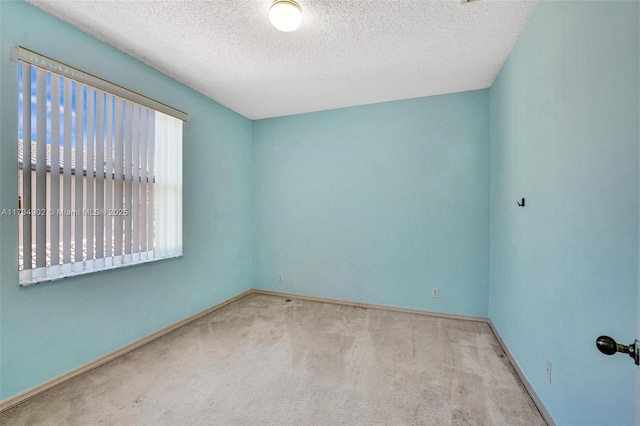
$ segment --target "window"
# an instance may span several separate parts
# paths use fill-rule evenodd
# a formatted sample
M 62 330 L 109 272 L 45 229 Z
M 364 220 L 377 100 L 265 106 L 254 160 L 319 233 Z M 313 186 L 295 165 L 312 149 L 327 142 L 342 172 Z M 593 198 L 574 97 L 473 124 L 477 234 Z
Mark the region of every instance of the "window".
M 182 124 L 187 118 L 186 114 L 113 84 L 22 48 L 18 48 L 19 67 L 18 150 L 19 278 L 22 286 L 64 277 L 182 255 Z

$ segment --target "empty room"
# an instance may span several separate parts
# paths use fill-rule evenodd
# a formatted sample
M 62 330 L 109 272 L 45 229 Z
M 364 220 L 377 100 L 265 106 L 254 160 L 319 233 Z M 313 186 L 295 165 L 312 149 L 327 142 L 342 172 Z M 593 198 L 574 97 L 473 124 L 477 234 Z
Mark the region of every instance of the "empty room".
M 458 425 L 640 425 L 640 283 L 638 270 L 640 219 L 640 7 L 637 1 L 421 0 L 0 0 L 0 425 Z

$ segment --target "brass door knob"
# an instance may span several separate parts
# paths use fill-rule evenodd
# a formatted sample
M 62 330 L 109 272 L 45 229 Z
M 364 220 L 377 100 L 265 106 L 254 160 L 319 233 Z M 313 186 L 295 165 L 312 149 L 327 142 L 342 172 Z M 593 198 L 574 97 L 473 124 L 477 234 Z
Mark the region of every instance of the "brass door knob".
M 640 348 L 637 340 L 633 343 L 628 346 L 617 343 L 614 339 L 608 336 L 601 336 L 596 339 L 596 346 L 603 354 L 608 355 L 612 355 L 619 352 L 622 353 L 626 353 L 635 360 L 635 365 L 640 365 Z

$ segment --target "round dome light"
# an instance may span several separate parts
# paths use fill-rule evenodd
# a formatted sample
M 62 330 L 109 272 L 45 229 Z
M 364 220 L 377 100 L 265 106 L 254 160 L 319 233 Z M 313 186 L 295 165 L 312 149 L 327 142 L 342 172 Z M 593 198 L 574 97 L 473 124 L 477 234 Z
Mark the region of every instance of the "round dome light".
M 302 12 L 298 3 L 293 0 L 276 0 L 272 5 L 270 9 L 269 16 L 270 21 L 275 28 L 283 32 L 291 32 L 298 28 L 302 20 Z

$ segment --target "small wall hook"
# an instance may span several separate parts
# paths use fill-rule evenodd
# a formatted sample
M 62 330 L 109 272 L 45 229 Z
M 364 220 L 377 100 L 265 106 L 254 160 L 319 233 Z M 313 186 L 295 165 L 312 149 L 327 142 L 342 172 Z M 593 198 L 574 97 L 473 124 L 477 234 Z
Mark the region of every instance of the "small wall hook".
M 517 204 L 518 206 L 523 207 L 525 206 L 525 198 L 522 198 L 521 204 L 520 202 L 517 202 Z

